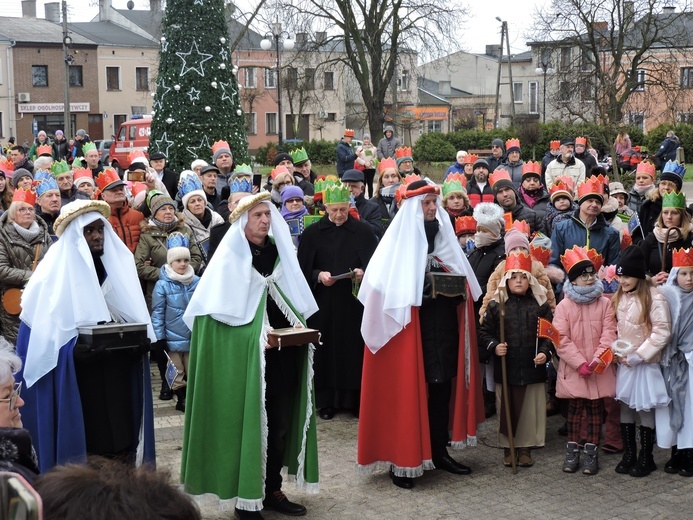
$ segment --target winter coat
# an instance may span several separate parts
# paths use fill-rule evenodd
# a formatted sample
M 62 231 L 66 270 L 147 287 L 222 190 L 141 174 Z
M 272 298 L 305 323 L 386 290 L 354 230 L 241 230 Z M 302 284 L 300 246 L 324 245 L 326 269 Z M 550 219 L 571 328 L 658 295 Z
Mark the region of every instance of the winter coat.
M 657 189 L 653 184 L 651 188 L 648 192 L 646 192 L 642 195 L 638 193 L 635 189 L 630 189 L 628 201 L 628 206 L 637 213 L 639 214 L 643 203 L 647 200 L 647 196 L 652 189 Z
M 560 334 L 560 347 L 556 350 L 560 360 L 558 372 L 556 396 L 562 398 L 583 398 L 592 400 L 615 395 L 616 374 L 615 365 L 610 365 L 603 374 L 594 374 L 587 378 L 580 377 L 578 370 L 583 363 L 590 363 L 612 345 L 616 338 L 616 323 L 611 302 L 608 298 L 602 296 L 590 304 L 579 304 L 566 297 L 557 305 L 553 325 Z
M 608 225 L 603 215 L 599 214 L 591 228 L 587 229 L 580 219 L 578 208 L 571 218 L 556 224 L 551 235 L 552 253 L 550 263 L 562 269 L 562 265 L 560 261 L 560 255 L 564 254 L 565 250 L 571 248 L 575 245 L 582 247 L 593 248 L 604 257 L 603 265 L 612 265 L 617 263 L 620 258 L 620 236 L 618 232 Z
M 669 340 L 671 333 L 671 326 L 669 306 L 663 294 L 656 288 L 650 286 L 650 293 L 652 301 L 649 314 L 652 325 L 651 331 L 647 330 L 644 323 L 640 321 L 641 305 L 635 291 L 628 293 L 623 292 L 620 296 L 617 312 L 617 323 L 618 339 L 626 342 L 636 347 L 635 353 L 647 363 L 659 363 L 662 351 Z
M 574 213 L 579 209 L 575 202 L 571 202 L 571 206 L 566 210 L 560 211 L 556 209 L 552 202 L 549 202 L 547 206 L 543 221 L 544 232 L 547 236 L 551 235 L 556 224 L 564 220 L 570 219 Z
M 485 289 L 486 292 L 483 298 L 483 301 L 479 311 L 480 321 L 483 321 L 484 314 L 496 291 L 505 272 L 505 260 L 502 260 L 497 266 L 488 279 Z M 542 286 L 547 289 L 546 295 L 548 303 L 553 313 L 556 307 L 556 301 L 551 282 L 542 263 L 536 260 L 532 260 L 532 274 Z
M 638 245 L 643 251 L 645 258 L 647 273 L 653 276 L 662 271 L 662 254 L 664 253 L 666 267 L 663 271 L 670 272 L 672 268 L 672 253 L 674 249 L 685 249 L 690 248 L 693 243 L 693 236 L 689 230 L 688 236 L 684 239 L 668 242 L 666 252 L 663 252 L 664 244 L 658 241 L 654 233 L 650 233 L 644 240 L 640 241 Z
M 16 230 L 9 218 L 9 213 L 5 212 L 0 217 L 0 294 L 4 294 L 10 288 L 23 288 L 31 275 L 37 246 L 39 246 L 38 262 L 42 259 L 53 242 L 49 234 L 47 224 L 37 216 L 36 221 L 42 230 L 31 242 L 27 242 Z M 18 315 L 11 315 L 7 313 L 2 305 L 0 305 L 0 321 L 2 333 L 8 341 L 14 344 L 16 342 L 20 321 Z
M 127 205 L 112 212 L 108 220 L 114 230 L 119 237 L 125 244 L 133 254 L 138 246 L 141 231 L 140 223 L 144 220 L 143 214 Z
M 194 274 L 191 283 L 187 285 L 171 279 L 166 272 L 166 268 L 163 265 L 160 269 L 159 279 L 155 285 L 152 297 L 152 314 L 151 318 L 154 331 L 158 340 L 166 340 L 169 351 L 178 352 L 189 352 L 190 346 L 191 331 L 183 321 L 183 315 L 199 282 L 200 278 Z
M 497 158 L 491 154 L 486 159 L 489 166 L 489 173 L 493 173 L 496 169 L 500 168 L 502 164 L 506 161 L 506 157 L 504 153 L 501 157 Z
M 37 159 L 37 150 L 38 146 L 48 145 L 52 147 L 53 142 L 47 137 L 42 144 L 38 139 L 39 138 L 35 138 L 33 143 L 27 155 L 27 156 L 33 160 Z
M 205 207 L 205 217 L 210 219 L 206 226 L 188 210 L 183 211 L 185 224 L 193 231 L 194 237 L 203 259 L 203 266 L 208 263 L 209 238 L 211 228 L 224 222 L 224 220 L 218 213 Z
M 507 384 L 523 386 L 545 382 L 547 378 L 546 364 L 534 365 L 535 352 L 546 354 L 547 360 L 551 357 L 552 349 L 549 340 L 541 338 L 536 348 L 537 326 L 539 317 L 552 321 L 552 313 L 547 302 L 539 306 L 530 290 L 524 295 L 518 295 L 508 292 L 508 298 L 505 304 L 504 324 L 505 340 L 508 346 L 506 357 L 507 375 Z M 500 308 L 497 301 L 492 300 L 487 309 L 482 324 L 479 329 L 480 349 L 484 348 L 495 355 L 495 348 L 500 342 L 499 334 L 500 328 Z M 502 364 L 498 355 L 494 364 L 494 381 L 502 385 Z
M 634 239 L 635 242 L 639 242 L 643 236 L 645 237 L 652 232 L 662 209 L 662 198 L 657 188 L 646 193 L 646 199 L 643 203 L 638 215 L 642 230 L 642 234 L 636 233 Z
M 534 200 L 534 205 L 530 207 L 522 193 L 523 189 L 524 188 L 520 188 L 519 199 L 521 202 L 537 214 L 537 219 L 541 221 L 541 227 L 538 229 L 543 229 L 544 223 L 544 218 L 546 213 L 547 207 L 550 201 L 550 197 L 548 192 L 542 187 L 541 189 L 541 193 L 538 198 Z
M 548 186 L 545 181 L 545 173 L 548 166 L 556 157 L 556 155 L 552 154 L 550 150 L 545 153 L 545 154 L 542 159 L 541 165 L 542 171 L 542 182 L 544 186 Z
M 462 175 L 464 175 L 464 169 L 465 165 L 463 164 L 461 165 L 457 162 L 456 162 L 450 166 L 447 170 L 443 179 L 444 182 L 447 179 L 448 175 L 456 173 Z
M 502 169 L 508 171 L 510 175 L 512 181 L 515 185 L 517 191 L 522 183 L 522 169 L 525 162 L 521 159 L 516 162 L 512 162 L 506 161 L 499 165 L 498 169 Z
M 89 196 L 85 193 L 78 190 L 74 185 L 68 190 L 60 190 L 61 200 L 61 208 L 66 205 L 77 200 L 90 200 Z
M 474 272 L 481 288 L 482 294 L 486 293 L 488 280 L 496 268 L 505 258 L 505 250 L 504 241 L 502 238 L 496 242 L 487 246 L 475 248 L 469 255 L 468 260 L 472 269 Z
M 355 198 L 355 204 L 361 221 L 369 225 L 374 234 L 378 237 L 381 237 L 383 233 L 381 214 L 380 208 L 376 202 L 370 199 L 365 199 L 365 191 Z
M 472 178 L 467 185 L 467 193 L 471 206 L 474 207 L 481 202 L 486 202 L 495 203 L 495 198 L 490 183 L 487 182 L 482 193 L 475 178 Z
M 54 160 L 58 161 L 62 160 L 66 160 L 70 156 L 69 143 L 65 138 L 59 141 L 54 139 L 52 146 L 52 152 Z
M 377 156 L 379 161 L 385 158 L 394 158 L 396 149 L 402 146 L 400 139 L 394 136 L 394 131 L 391 138 L 384 137 L 380 140 L 377 146 Z M 386 131 L 393 131 L 392 127 L 386 127 Z
M 657 152 L 655 153 L 655 157 L 660 159 L 664 162 L 671 160 L 676 160 L 676 155 L 677 149 L 680 145 L 680 142 L 677 136 L 672 136 L 667 138 L 661 143 L 659 148 Z
M 597 161 L 593 155 L 587 150 L 581 154 L 575 154 L 575 156 L 578 160 L 582 161 L 585 166 L 586 177 L 590 177 L 592 169 L 598 165 Z
M 539 232 L 543 232 L 543 219 L 539 218 L 538 214 L 533 210 L 526 206 L 522 203 L 518 202 L 511 212 L 513 221 L 518 220 L 523 220 L 529 224 L 531 233 Z M 520 200 L 519 196 L 516 192 L 516 200 Z
M 558 177 L 567 176 L 572 179 L 576 187 L 580 183 L 585 181 L 586 171 L 584 163 L 572 156 L 567 163 L 564 163 L 562 159 L 562 155 L 558 155 L 553 161 L 548 164 L 545 174 L 545 186 L 550 187 Z
M 135 253 L 135 262 L 139 278 L 146 282 L 145 300 L 150 307 L 154 287 L 159 278 L 160 268 L 167 263 L 167 236 L 175 231 L 187 235 L 190 241 L 190 251 L 191 259 L 190 264 L 197 273 L 203 260 L 191 229 L 183 223 L 183 215 L 178 215 L 178 225 L 168 232 L 162 230 L 154 225 L 150 225 L 148 220 L 143 220 L 140 224 L 141 231 L 140 238 Z M 146 260 L 151 260 L 150 266 L 145 264 Z
M 346 171 L 354 168 L 354 161 L 356 160 L 357 156 L 351 145 L 342 139 L 337 146 L 336 156 L 337 173 L 340 179 L 344 173 Z

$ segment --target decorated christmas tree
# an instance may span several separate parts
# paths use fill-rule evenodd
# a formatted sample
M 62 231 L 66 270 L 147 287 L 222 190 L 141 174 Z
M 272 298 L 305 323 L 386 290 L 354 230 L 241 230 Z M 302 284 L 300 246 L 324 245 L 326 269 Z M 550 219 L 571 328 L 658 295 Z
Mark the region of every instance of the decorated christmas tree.
M 179 172 L 190 167 L 191 162 L 198 158 L 211 162 L 211 144 L 220 139 L 229 143 L 236 164 L 250 162 L 243 113 L 239 101 L 238 86 L 228 46 L 229 38 L 225 17 L 224 0 L 168 0 L 163 20 L 159 67 L 151 131 L 149 153 L 157 151 L 165 153 L 172 168 Z

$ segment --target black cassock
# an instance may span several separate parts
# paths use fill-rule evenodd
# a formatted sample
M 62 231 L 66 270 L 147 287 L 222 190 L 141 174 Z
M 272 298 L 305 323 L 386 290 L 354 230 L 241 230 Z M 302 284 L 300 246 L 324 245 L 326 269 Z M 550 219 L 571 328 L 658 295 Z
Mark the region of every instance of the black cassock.
M 298 257 L 301 268 L 312 290 L 320 310 L 308 319 L 308 326 L 319 330 L 322 334 L 322 345 L 317 346 L 314 362 L 316 398 L 317 409 L 329 407 L 358 409 L 364 349 L 364 342 L 360 332 L 363 307 L 352 293 L 352 283 L 350 279 L 339 280 L 329 288 L 317 282 L 320 271 L 328 271 L 334 276 L 359 268 L 365 270 L 377 244 L 377 240 L 370 226 L 349 216 L 344 225 L 336 226 L 326 216 L 304 230 L 298 250 Z

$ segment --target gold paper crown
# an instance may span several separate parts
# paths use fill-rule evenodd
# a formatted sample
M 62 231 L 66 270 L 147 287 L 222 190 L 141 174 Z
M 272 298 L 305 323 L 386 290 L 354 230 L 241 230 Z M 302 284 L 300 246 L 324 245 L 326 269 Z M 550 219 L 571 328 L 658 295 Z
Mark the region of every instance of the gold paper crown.
M 13 172 L 15 169 L 14 163 L 10 160 L 6 159 L 2 158 L 4 159 L 0 159 L 0 169 L 4 172 Z
M 693 267 L 693 248 L 689 248 L 685 249 L 674 249 L 672 253 L 672 259 L 673 267 L 678 268 L 689 267 Z
M 79 180 L 85 178 L 92 179 L 90 180 L 94 181 L 93 175 L 91 170 L 87 168 L 77 168 L 73 170 L 74 185 L 79 185 Z
M 541 177 L 541 164 L 537 162 L 533 161 L 528 161 L 523 164 L 522 169 L 522 174 L 523 178 L 526 174 L 533 174 Z
M 519 270 L 531 274 L 532 270 L 532 258 L 527 252 L 515 252 L 513 253 L 509 253 L 506 257 L 506 261 L 504 271 L 506 273 Z
M 476 232 L 477 222 L 473 216 L 463 216 L 455 218 L 455 232 L 457 236 L 464 234 L 472 234 Z
M 654 178 L 656 174 L 656 170 L 654 164 L 648 161 L 642 161 L 637 165 L 636 169 L 636 173 L 645 173 L 649 175 Z
M 463 159 L 463 164 L 472 164 L 472 165 L 479 159 L 478 155 L 474 154 L 467 154 Z
M 32 187 L 27 189 L 16 189 L 13 194 L 12 202 L 24 202 L 32 206 L 35 206 L 37 196 L 36 192 Z
M 551 257 L 551 250 L 546 248 L 542 246 L 536 246 L 530 243 L 529 250 L 530 250 L 530 254 L 534 260 L 541 262 L 544 267 L 548 266 L 549 261 Z
M 508 171 L 503 169 L 496 169 L 491 175 L 490 173 L 488 180 L 491 186 L 492 186 L 497 182 L 502 180 L 506 180 L 512 182 L 510 175 Z
M 387 169 L 393 169 L 397 170 L 397 168 L 396 161 L 392 158 L 385 158 L 378 163 L 378 169 L 379 173 L 383 172 Z
M 591 263 L 595 271 L 597 271 L 601 268 L 603 261 L 603 257 L 594 249 L 587 250 L 586 248 L 575 245 L 572 249 L 566 249 L 563 255 L 560 256 L 561 263 L 568 274 L 578 263 L 587 262 Z
M 350 203 L 350 194 L 349 190 L 347 186 L 343 184 L 335 184 L 325 189 L 323 195 L 323 202 L 325 205 L 329 204 Z
M 587 144 L 587 138 L 583 136 L 580 136 L 575 138 L 575 144 L 577 145 L 581 145 L 586 146 Z
M 403 179 L 402 183 L 403 185 L 407 185 L 422 180 L 421 176 L 417 174 L 407 174 Z
M 572 178 L 565 176 L 557 178 L 549 189 L 550 196 L 552 201 L 560 195 L 564 195 L 572 200 L 574 197 L 574 184 Z
M 397 159 L 404 158 L 410 158 L 413 156 L 412 153 L 412 148 L 410 147 L 400 147 L 395 150 L 395 155 Z
M 36 150 L 37 156 L 41 156 L 45 155 L 52 156 L 52 149 L 50 145 L 40 145 L 42 146 L 38 146 Z

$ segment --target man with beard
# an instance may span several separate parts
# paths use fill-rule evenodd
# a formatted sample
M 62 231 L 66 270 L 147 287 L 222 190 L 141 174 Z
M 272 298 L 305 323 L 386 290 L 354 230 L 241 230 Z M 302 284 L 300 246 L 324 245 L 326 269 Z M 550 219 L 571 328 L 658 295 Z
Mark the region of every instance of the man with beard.
M 473 166 L 473 178 L 467 183 L 467 194 L 469 198 L 470 204 L 473 208 L 481 202 L 494 202 L 494 196 L 492 188 L 488 182 L 489 168 L 488 162 L 484 159 L 477 159 Z
M 561 140 L 560 151 L 560 155 L 548 164 L 545 174 L 545 186 L 552 186 L 556 178 L 563 176 L 570 177 L 576 186 L 580 183 L 585 181 L 586 171 L 584 163 L 574 157 L 574 147 L 575 141 L 571 138 L 566 138 Z

